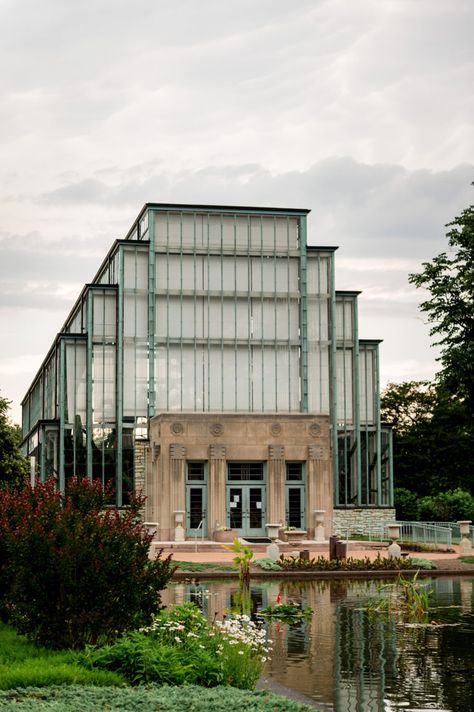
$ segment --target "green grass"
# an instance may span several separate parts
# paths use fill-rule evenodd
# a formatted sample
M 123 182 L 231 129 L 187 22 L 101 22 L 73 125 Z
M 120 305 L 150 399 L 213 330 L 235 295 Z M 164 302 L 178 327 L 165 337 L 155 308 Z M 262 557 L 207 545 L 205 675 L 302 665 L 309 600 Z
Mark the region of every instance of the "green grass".
M 233 571 L 235 570 L 232 566 L 216 564 L 208 562 L 209 563 L 204 563 L 181 561 L 177 561 L 173 559 L 173 564 L 177 566 L 180 570 L 192 572 L 199 572 L 212 570 L 225 571 Z
M 474 564 L 474 556 L 470 555 L 472 556 L 464 556 L 458 557 L 463 563 L 472 564 Z
M 69 686 L 19 690 L 8 692 L 0 692 L 0 710 L 7 712 L 58 712 L 89 712 L 93 710 L 106 710 L 110 712 L 157 712 L 180 712 L 187 710 L 194 712 L 239 712 L 244 709 L 248 712 L 316 712 L 314 708 L 262 690 L 256 691 L 245 691 L 227 687 L 217 687 L 209 689 L 196 686 L 174 687 L 106 688 Z
M 111 686 L 124 684 L 124 680 L 119 674 L 98 670 L 88 670 L 76 663 L 76 653 L 69 651 L 51 651 L 37 646 L 18 634 L 9 626 L 0 623 L 0 690 L 7 690 L 32 686 L 39 687 L 64 684 L 89 685 Z

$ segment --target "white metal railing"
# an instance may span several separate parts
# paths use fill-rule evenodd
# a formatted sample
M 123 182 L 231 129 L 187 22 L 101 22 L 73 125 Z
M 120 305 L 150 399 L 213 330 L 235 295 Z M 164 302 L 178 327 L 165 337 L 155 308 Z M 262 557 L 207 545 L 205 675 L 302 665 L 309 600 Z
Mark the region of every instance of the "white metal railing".
M 450 527 L 432 523 L 411 521 L 397 521 L 396 524 L 400 525 L 400 536 L 399 541 L 402 543 L 416 543 L 452 546 L 452 531 Z
M 399 541 L 402 543 L 411 543 L 430 544 L 448 546 L 452 546 L 453 532 L 453 527 L 457 527 L 458 537 L 459 535 L 459 526 L 454 523 L 395 521 L 393 519 L 382 522 L 377 522 L 372 524 L 368 523 L 364 526 L 364 532 L 359 528 L 339 525 L 335 530 L 339 538 L 346 541 L 359 538 L 373 542 L 385 542 L 389 540 L 386 527 L 390 524 L 398 524 L 400 527 L 400 536 Z
M 456 522 L 426 522 L 428 523 L 451 528 L 452 536 L 454 543 L 459 543 L 460 539 L 461 539 L 460 528 L 459 524 Z M 470 524 L 469 529 L 469 537 L 474 547 L 474 526 Z
M 203 529 L 204 520 L 202 518 L 197 528 L 197 531 L 201 530 L 201 544 L 203 543 L 204 537 L 204 527 Z M 197 552 L 198 542 L 198 534 L 195 534 L 195 552 Z

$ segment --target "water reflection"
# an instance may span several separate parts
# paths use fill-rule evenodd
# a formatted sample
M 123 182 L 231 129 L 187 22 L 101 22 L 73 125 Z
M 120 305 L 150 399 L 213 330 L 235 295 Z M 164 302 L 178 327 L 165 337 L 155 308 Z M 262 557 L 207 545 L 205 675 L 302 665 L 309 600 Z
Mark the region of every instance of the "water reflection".
M 431 581 L 433 609 L 429 618 L 437 624 L 427 627 L 409 627 L 401 624 L 393 617 L 369 616 L 365 608 L 369 599 L 376 595 L 381 584 L 361 581 L 286 581 L 252 582 L 250 592 L 251 611 L 254 615 L 263 607 L 274 605 L 279 594 L 283 602 L 293 601 L 312 608 L 315 614 L 308 620 L 292 626 L 274 621 L 268 624 L 269 636 L 274 642 L 273 652 L 265 670 L 265 675 L 321 703 L 333 705 L 335 712 L 390 712 L 401 709 L 409 711 L 440 710 L 447 712 L 468 712 L 474 709 L 474 654 L 472 643 L 474 628 L 474 578 L 435 578 Z M 215 581 L 202 584 L 175 584 L 164 593 L 163 600 L 165 605 L 194 599 L 210 619 L 221 618 L 235 605 L 240 590 L 237 582 Z

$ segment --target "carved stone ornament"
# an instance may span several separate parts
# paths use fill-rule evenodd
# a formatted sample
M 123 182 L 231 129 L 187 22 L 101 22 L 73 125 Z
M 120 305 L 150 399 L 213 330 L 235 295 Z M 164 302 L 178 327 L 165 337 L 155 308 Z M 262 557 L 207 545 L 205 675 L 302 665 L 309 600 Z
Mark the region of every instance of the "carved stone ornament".
M 285 458 L 285 449 L 283 445 L 270 445 L 269 448 L 269 459 L 272 460 L 284 460 Z
M 184 428 L 182 423 L 178 422 L 173 422 L 170 427 L 171 432 L 176 435 L 180 435 L 184 432 Z
M 226 460 L 226 446 L 219 444 L 213 444 L 209 446 L 209 458 L 212 460 Z
M 324 459 L 324 451 L 323 447 L 315 445 L 311 445 L 309 446 L 308 447 L 308 456 L 310 460 L 319 460 Z
M 270 429 L 271 435 L 276 436 L 280 435 L 281 433 L 282 428 L 280 423 L 276 422 L 275 422 L 271 424 Z
M 186 455 L 186 448 L 180 443 L 171 443 L 170 446 L 170 460 L 178 460 L 185 459 Z
M 210 429 L 211 434 L 217 437 L 222 435 L 224 431 L 224 426 L 220 423 L 215 423 L 211 424 Z
M 315 437 L 316 437 L 320 436 L 322 431 L 321 426 L 317 423 L 312 423 L 309 427 L 309 432 L 310 436 Z

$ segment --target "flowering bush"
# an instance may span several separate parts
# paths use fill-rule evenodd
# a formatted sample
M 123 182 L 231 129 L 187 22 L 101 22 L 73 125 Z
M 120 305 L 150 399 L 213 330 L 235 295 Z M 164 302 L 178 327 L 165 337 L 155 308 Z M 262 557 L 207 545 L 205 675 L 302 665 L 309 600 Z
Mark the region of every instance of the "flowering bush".
M 252 689 L 259 677 L 270 648 L 271 641 L 266 640 L 265 631 L 253 623 L 248 616 L 233 616 L 209 625 L 206 619 L 195 604 L 188 603 L 175 607 L 170 611 L 161 611 L 150 626 L 124 636 L 114 644 L 100 648 L 88 648 L 83 658 L 84 664 L 121 673 L 133 685 L 153 682 L 161 684 L 197 684 L 207 687 L 223 684 L 244 689 Z
M 170 557 L 161 560 L 160 553 L 153 562 L 148 557 L 150 538 L 137 516 L 143 501 L 136 497 L 125 511 L 105 507 L 107 495 L 99 482 L 74 479 L 68 482 L 65 496 L 56 491 L 55 482 L 51 479 L 44 483 L 38 483 L 33 490 L 29 484 L 21 490 L 6 490 L 0 501 L 0 532 L 2 536 L 0 571 L 4 610 L 17 628 L 42 645 L 55 648 L 80 648 L 90 643 L 111 641 L 124 631 L 149 622 L 160 606 L 159 591 L 165 587 L 173 571 Z

